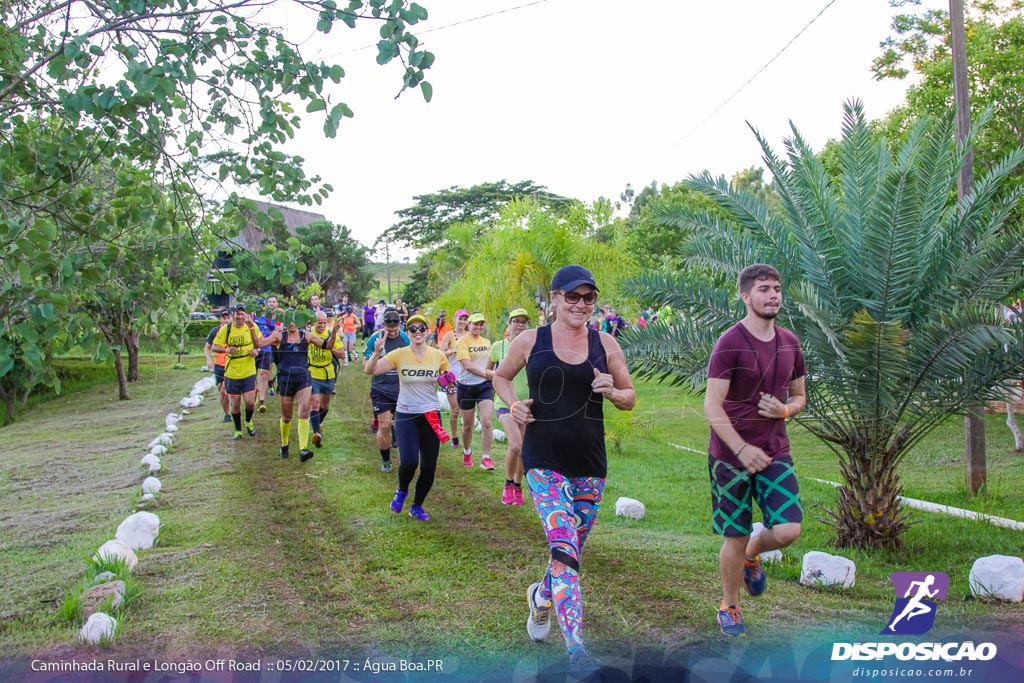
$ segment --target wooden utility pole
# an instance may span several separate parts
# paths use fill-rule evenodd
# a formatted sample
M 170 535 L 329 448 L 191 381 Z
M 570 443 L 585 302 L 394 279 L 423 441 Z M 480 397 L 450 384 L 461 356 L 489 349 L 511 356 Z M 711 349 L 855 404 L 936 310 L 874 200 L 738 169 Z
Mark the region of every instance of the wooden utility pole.
M 384 247 L 386 259 L 387 285 L 387 304 L 389 305 L 392 303 L 391 288 L 390 263 L 389 245 L 386 241 Z
M 950 0 L 950 18 L 954 100 L 956 111 L 956 134 L 958 144 L 966 139 L 970 131 L 969 87 L 967 67 L 963 4 L 962 0 Z M 977 405 L 969 407 L 965 420 L 965 432 L 966 484 L 970 491 L 977 494 L 987 481 L 984 405 Z M 961 201 L 972 191 L 974 182 L 973 169 L 973 152 L 968 148 L 958 180 L 958 197 Z

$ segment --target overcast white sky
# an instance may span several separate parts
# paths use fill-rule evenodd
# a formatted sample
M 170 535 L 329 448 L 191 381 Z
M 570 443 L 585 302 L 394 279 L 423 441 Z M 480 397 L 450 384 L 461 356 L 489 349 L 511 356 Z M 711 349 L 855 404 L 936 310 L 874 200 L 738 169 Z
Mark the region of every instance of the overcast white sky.
M 650 182 L 673 183 L 705 169 L 721 175 L 760 163 L 760 150 L 745 121 L 757 127 L 779 149 L 790 119 L 816 148 L 839 133 L 844 99 L 863 98 L 870 117 L 879 117 L 902 101 L 906 82 L 873 82 L 869 66 L 889 32 L 893 11 L 887 0 L 837 0 L 772 64 L 717 113 L 712 114 L 828 5 L 830 0 L 650 0 L 640 3 L 606 0 L 420 0 L 431 16 L 420 29 L 422 42 L 437 56 L 427 76 L 434 87 L 433 102 L 425 103 L 419 91 L 408 91 L 395 101 L 401 78 L 400 65 L 376 66 L 376 49 L 358 49 L 377 42 L 375 23 L 356 31 L 340 26 L 325 39 L 315 38 L 305 45 L 308 56 L 329 56 L 348 72 L 332 96 L 355 110 L 355 117 L 344 121 L 337 139 L 323 140 L 320 121 L 311 122 L 289 150 L 308 159 L 307 173 L 321 173 L 337 190 L 319 209 L 331 220 L 349 227 L 357 239 L 368 245 L 396 220 L 393 212 L 413 204 L 413 196 L 452 186 L 501 180 L 532 180 L 557 193 L 590 202 L 602 195 L 616 200 L 628 182 L 637 190 Z M 301 41 L 309 32 L 294 14 L 285 18 L 292 36 Z M 927 6 L 946 7 L 945 1 L 925 0 Z

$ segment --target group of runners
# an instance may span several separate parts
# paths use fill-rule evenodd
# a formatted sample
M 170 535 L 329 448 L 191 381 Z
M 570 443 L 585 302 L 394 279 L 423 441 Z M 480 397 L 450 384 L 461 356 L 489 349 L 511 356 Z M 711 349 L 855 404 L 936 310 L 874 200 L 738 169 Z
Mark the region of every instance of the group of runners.
M 280 400 L 281 416 L 279 422 L 281 459 L 290 457 L 291 423 L 296 421 L 300 461 L 305 462 L 315 455 L 309 444 L 319 447 L 323 444 L 323 422 L 328 413 L 337 378 L 337 359 L 349 359 L 343 331 L 344 316 L 329 317 L 317 299 L 311 299 L 311 312 L 315 322 L 307 329 L 301 329 L 293 319 L 286 324 L 276 319 L 278 312 L 276 296 L 257 300 L 260 315 L 250 315 L 245 304 L 240 303 L 220 314 L 220 325 L 211 330 L 206 343 L 207 363 L 216 375 L 225 422 L 234 423 L 233 439 L 242 440 L 244 430 L 251 437 L 256 435 L 253 414 L 266 411 L 266 397 L 276 392 Z M 276 378 L 271 381 L 272 367 L 276 365 Z
M 616 336 L 589 325 L 599 293 L 594 276 L 583 266 L 569 265 L 554 274 L 544 325 L 531 329 L 528 310 L 516 307 L 508 313 L 505 335 L 493 343 L 482 335 L 487 320 L 482 313 L 457 310 L 452 325 L 430 324 L 425 316 L 386 309 L 380 317 L 380 328 L 367 337 L 364 372 L 372 376 L 370 394 L 381 472 L 392 473 L 391 449 L 398 446 L 397 486 L 388 509 L 401 514 L 412 492 L 408 515 L 419 521 L 431 519 L 424 506 L 431 490 L 442 443 L 462 450 L 464 467 L 474 467 L 472 442 L 477 418 L 481 424 L 480 467 L 492 471 L 493 420 L 496 415 L 508 439 L 501 504 L 523 506 L 525 485 L 547 536 L 547 565 L 542 578 L 527 588 L 527 633 L 535 642 L 547 639 L 553 613 L 567 645 L 570 668 L 581 679 L 599 671 L 584 647 L 582 599 L 579 580 L 582 551 L 600 508 L 607 471 L 603 417 L 605 401 L 620 410 L 632 410 L 637 397 Z M 716 619 L 724 635 L 745 635 L 739 596 L 741 585 L 752 595 L 763 593 L 767 581 L 758 554 L 789 545 L 799 536 L 802 510 L 784 422 L 805 408 L 804 365 L 797 337 L 774 323 L 782 302 L 781 275 L 772 267 L 758 263 L 743 270 L 737 285 L 748 315 L 720 337 L 709 362 L 705 411 L 711 430 L 708 460 L 714 531 L 724 537 L 719 559 L 723 596 Z M 306 440 L 311 431 L 314 445 L 322 444 L 322 426 L 336 378 L 330 357 L 348 359 L 341 316 L 331 321 L 323 310 L 310 330 L 300 330 L 293 323 L 265 334 L 238 304 L 228 322 L 211 335 L 209 350 L 225 356 L 226 419 L 235 423 L 234 438 L 255 433 L 252 418 L 257 405 L 256 360 L 267 346 L 278 364 L 278 393 L 282 399 L 281 457 L 287 457 L 290 424 L 297 409 L 301 460 L 313 457 Z M 766 530 L 752 537 L 752 501 L 762 509 Z M 439 409 L 438 388 L 444 390 L 451 410 L 446 432 Z

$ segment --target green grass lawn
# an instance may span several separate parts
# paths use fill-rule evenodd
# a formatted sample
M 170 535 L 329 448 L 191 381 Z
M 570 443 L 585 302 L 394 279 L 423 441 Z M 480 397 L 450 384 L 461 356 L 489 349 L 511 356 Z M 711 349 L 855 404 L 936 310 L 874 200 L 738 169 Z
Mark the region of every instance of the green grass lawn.
M 159 476 L 165 488 L 149 509 L 160 516 L 162 531 L 156 548 L 139 552 L 141 597 L 131 605 L 120 638 L 105 650 L 113 657 L 178 658 L 221 654 L 268 655 L 379 653 L 397 656 L 442 653 L 458 662 L 502 660 L 538 668 L 565 658 L 557 627 L 544 645 L 526 641 L 524 589 L 542 575 L 547 553 L 543 533 L 533 508 L 501 506 L 502 448 L 496 449 L 497 471 L 465 470 L 456 451 L 443 446 L 437 479 L 425 506 L 434 518 L 425 524 L 388 511 L 396 475 L 382 475 L 371 433 L 367 378 L 353 365 L 344 370 L 325 430 L 326 443 L 307 464 L 277 457 L 277 402 L 257 418 L 258 437 L 234 443 L 212 396 L 183 423 Z M 133 509 L 144 473 L 137 463 L 199 374 L 196 356 L 185 371 L 172 370 L 173 357 L 144 357 L 142 380 L 131 387 L 133 400 L 119 403 L 112 380 L 41 404 L 1 431 L 6 448 L 0 471 L 0 571 L 9 587 L 0 598 L 0 656 L 74 655 L 78 625 L 62 620 L 57 605 L 85 571 L 86 559 Z M 662 385 L 640 383 L 636 411 L 609 417 L 609 470 L 604 507 L 585 551 L 582 576 L 589 644 L 601 656 L 629 656 L 644 647 L 670 654 L 694 647 L 721 647 L 714 617 L 719 591 L 717 560 L 719 541 L 710 532 L 706 455 L 678 449 L 673 444 L 703 452 L 708 438 L 699 398 Z M 890 571 L 945 571 L 952 581 L 936 636 L 998 624 L 1024 633 L 1024 609 L 1019 605 L 991 604 L 971 599 L 966 576 L 975 557 L 992 554 L 1020 554 L 1024 534 L 979 522 L 919 511 L 900 551 L 866 553 L 831 549 L 829 528 L 817 518 L 835 501 L 834 488 L 810 479 L 837 480 L 836 456 L 797 426 L 791 432 L 806 514 L 804 535 L 769 572 L 769 592 L 743 603 L 752 638 L 826 639 L 849 633 L 878 634 L 893 605 Z M 988 416 L 989 497 L 976 498 L 964 492 L 961 419 L 951 420 L 916 449 L 901 467 L 906 495 L 1024 520 L 1024 464 L 999 416 Z M 835 551 L 857 562 L 857 585 L 847 592 L 807 589 L 797 584 L 802 553 L 812 550 Z M 642 522 L 614 517 L 614 503 L 621 495 L 641 499 L 648 509 Z

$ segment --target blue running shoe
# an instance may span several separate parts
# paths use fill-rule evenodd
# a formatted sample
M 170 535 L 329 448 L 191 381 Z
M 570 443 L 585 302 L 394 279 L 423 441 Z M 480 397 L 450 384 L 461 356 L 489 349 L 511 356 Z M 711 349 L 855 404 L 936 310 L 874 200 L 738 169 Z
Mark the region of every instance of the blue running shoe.
M 744 637 L 748 631 L 743 623 L 741 610 L 737 607 L 730 606 L 726 609 L 722 609 L 718 610 L 717 622 L 720 626 L 722 633 L 731 637 Z
M 759 596 L 766 590 L 766 575 L 762 568 L 759 555 L 752 560 L 745 560 L 743 570 L 743 581 L 746 591 L 752 596 Z
M 409 512 L 409 516 L 414 518 L 420 521 L 430 521 L 430 516 L 421 506 L 417 505 L 412 505 Z
M 395 513 L 401 513 L 404 506 L 404 502 L 408 494 L 407 491 L 396 490 L 394 497 L 390 505 L 390 509 Z

